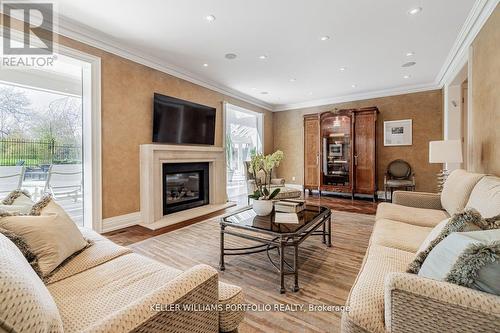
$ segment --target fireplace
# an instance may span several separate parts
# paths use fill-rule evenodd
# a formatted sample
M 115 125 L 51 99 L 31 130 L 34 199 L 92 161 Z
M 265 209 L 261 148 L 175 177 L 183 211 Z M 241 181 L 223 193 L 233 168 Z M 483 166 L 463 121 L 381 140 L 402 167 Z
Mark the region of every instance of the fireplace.
M 209 204 L 209 162 L 205 163 L 163 163 L 162 167 L 163 169 L 163 215 L 164 215 Z

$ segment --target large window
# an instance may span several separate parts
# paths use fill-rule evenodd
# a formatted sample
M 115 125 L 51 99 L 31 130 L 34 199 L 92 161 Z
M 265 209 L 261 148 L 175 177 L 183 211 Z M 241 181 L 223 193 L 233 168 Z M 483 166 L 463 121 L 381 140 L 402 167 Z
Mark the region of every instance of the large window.
M 84 131 L 84 103 L 88 103 L 91 96 L 85 93 L 85 77 L 89 64 L 63 55 L 58 55 L 58 59 L 52 67 L 24 69 L 2 69 L 0 83 L 0 198 L 18 187 L 30 192 L 35 200 L 40 198 L 45 193 L 51 193 L 78 225 L 85 225 L 85 201 L 84 172 L 85 156 L 83 146 L 84 136 L 91 134 Z M 17 170 L 21 171 L 18 182 L 8 177 L 18 174 Z
M 262 152 L 263 133 L 262 129 L 263 121 L 263 115 L 259 113 L 253 112 L 231 104 L 226 104 L 225 110 L 226 138 L 225 136 L 226 147 L 227 173 L 227 189 L 229 200 L 246 202 L 247 188 L 246 183 L 248 176 L 245 162 L 250 160 L 251 155 L 256 152 Z

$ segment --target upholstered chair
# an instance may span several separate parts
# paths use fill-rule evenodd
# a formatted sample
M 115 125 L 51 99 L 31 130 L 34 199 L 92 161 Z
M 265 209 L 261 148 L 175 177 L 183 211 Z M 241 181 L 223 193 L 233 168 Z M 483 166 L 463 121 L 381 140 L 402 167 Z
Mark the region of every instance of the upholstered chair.
M 395 189 L 415 191 L 415 176 L 409 163 L 401 159 L 397 159 L 389 163 L 385 173 L 384 180 L 384 186 L 386 202 L 388 199 L 388 192 L 392 193 L 391 194 L 391 202 L 392 200 L 392 194 Z

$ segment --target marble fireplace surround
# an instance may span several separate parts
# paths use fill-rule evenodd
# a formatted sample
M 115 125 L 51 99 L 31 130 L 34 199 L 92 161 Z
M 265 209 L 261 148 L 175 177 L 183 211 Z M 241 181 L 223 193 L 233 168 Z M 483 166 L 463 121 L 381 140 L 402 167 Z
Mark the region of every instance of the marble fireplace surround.
M 153 230 L 209 214 L 236 204 L 227 202 L 226 183 L 226 166 L 224 148 L 212 146 L 198 146 L 155 144 L 142 144 L 140 148 L 140 203 L 142 226 Z M 198 162 L 209 162 L 209 204 L 202 206 L 174 213 L 163 215 L 162 189 L 163 184 L 162 175 L 162 163 L 195 163 Z

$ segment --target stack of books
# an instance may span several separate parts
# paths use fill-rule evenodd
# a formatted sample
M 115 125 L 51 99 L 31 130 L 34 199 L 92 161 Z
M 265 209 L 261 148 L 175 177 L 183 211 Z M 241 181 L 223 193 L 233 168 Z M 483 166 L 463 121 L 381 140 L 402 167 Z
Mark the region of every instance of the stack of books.
M 275 203 L 274 206 L 275 212 L 292 213 L 298 213 L 305 209 L 305 202 L 302 200 L 293 199 L 289 199 L 287 200 L 281 200 Z
M 274 223 L 300 223 L 300 214 L 305 208 L 305 203 L 303 200 L 291 199 L 286 199 L 288 200 L 283 200 L 276 202 L 274 206 L 275 210 L 275 218 Z

